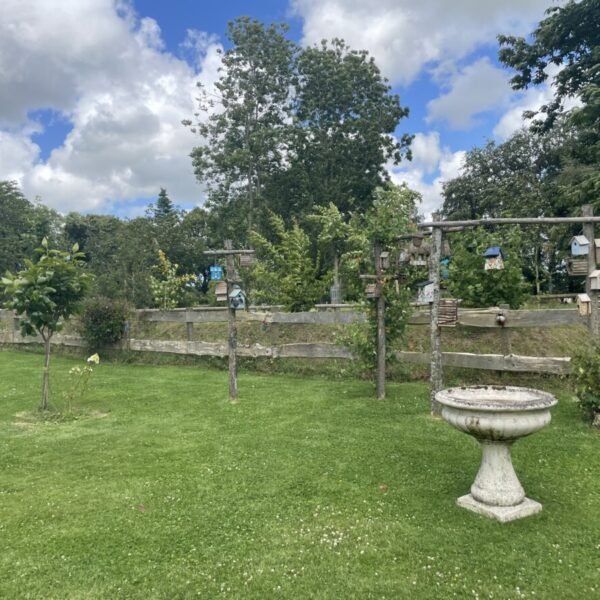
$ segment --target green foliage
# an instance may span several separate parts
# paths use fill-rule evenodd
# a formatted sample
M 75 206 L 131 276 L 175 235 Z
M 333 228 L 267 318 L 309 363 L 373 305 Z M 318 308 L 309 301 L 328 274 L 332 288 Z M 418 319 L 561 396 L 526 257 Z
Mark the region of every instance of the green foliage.
M 74 401 L 80 402 L 84 400 L 90 384 L 90 380 L 93 374 L 93 365 L 98 365 L 100 361 L 99 354 L 94 354 L 87 358 L 85 367 L 75 366 L 69 370 L 70 384 L 68 388 L 64 391 L 63 395 L 65 403 L 64 416 L 73 416 Z
M 130 308 L 125 301 L 97 296 L 85 301 L 80 317 L 80 331 L 87 344 L 89 349 L 96 351 L 119 341 L 124 334 Z
M 591 421 L 600 413 L 600 345 L 596 345 L 593 349 L 587 349 L 580 352 L 573 356 L 572 361 L 572 379 L 577 399 L 580 407 Z
M 159 249 L 158 253 L 159 263 L 155 266 L 156 276 L 150 275 L 150 286 L 155 304 L 159 308 L 163 310 L 171 309 L 177 307 L 183 295 L 185 285 L 195 280 L 195 276 L 190 274 L 182 275 L 177 275 L 178 265 L 171 262 L 163 251 Z
M 526 290 L 523 279 L 521 258 L 522 244 L 520 230 L 514 226 L 490 231 L 480 228 L 462 232 L 451 237 L 452 255 L 449 271 L 448 288 L 451 295 L 462 300 L 463 307 L 487 307 L 505 303 L 515 310 L 526 300 Z M 483 254 L 490 246 L 500 246 L 504 257 L 504 269 L 484 271 L 485 260 Z
M 40 410 L 47 410 L 49 399 L 49 376 L 50 340 L 54 333 L 62 329 L 64 320 L 79 310 L 83 298 L 89 287 L 91 277 L 83 268 L 83 253 L 79 252 L 78 246 L 74 245 L 70 253 L 51 249 L 45 237 L 38 251 L 39 260 L 35 263 L 26 258 L 24 270 L 14 274 L 9 273 L 0 280 L 0 285 L 8 299 L 5 303 L 6 308 L 14 310 L 17 315 L 21 315 L 20 328 L 23 336 L 40 334 L 45 344 L 45 359 L 42 383 L 42 396 Z
M 30 260 L 25 260 L 25 269 L 15 274 L 8 273 L 0 282 L 8 299 L 5 303 L 6 308 L 14 310 L 18 315 L 23 315 L 19 322 L 23 336 L 40 334 L 45 341 L 54 333 L 62 329 L 64 320 L 79 310 L 82 301 L 92 278 L 83 268 L 83 255 L 76 244 L 69 253 L 49 248 L 46 238 L 38 250 L 39 258 L 35 263 Z
M 319 261 L 315 261 L 311 256 L 311 245 L 309 237 L 296 221 L 288 229 L 280 216 L 273 214 L 271 218 L 272 233 L 276 241 L 272 242 L 254 231 L 251 235 L 251 242 L 256 252 L 257 258 L 250 270 L 250 275 L 253 303 L 283 304 L 288 310 L 299 311 L 311 308 L 314 304 L 322 299 L 330 282 L 329 274 L 321 275 Z

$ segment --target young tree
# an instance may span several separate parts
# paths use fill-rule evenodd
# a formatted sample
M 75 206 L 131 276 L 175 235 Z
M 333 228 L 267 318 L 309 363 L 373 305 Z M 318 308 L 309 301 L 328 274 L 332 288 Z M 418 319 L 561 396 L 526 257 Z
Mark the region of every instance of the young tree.
M 39 334 L 43 339 L 45 352 L 40 410 L 47 410 L 49 398 L 49 377 L 50 345 L 53 334 L 62 329 L 64 320 L 78 310 L 89 285 L 90 275 L 83 270 L 83 255 L 76 244 L 69 253 L 49 248 L 47 240 L 43 239 L 42 246 L 38 249 L 39 259 L 35 262 L 25 259 L 25 269 L 15 274 L 8 273 L 0 282 L 8 299 L 4 306 L 22 316 L 20 323 L 22 336 Z
M 183 275 L 177 275 L 178 265 L 171 262 L 163 251 L 159 249 L 158 254 L 159 262 L 155 269 L 157 276 L 150 275 L 150 285 L 155 303 L 160 309 L 164 310 L 176 308 L 183 293 L 183 289 L 184 285 L 194 280 L 195 276 L 189 274 Z

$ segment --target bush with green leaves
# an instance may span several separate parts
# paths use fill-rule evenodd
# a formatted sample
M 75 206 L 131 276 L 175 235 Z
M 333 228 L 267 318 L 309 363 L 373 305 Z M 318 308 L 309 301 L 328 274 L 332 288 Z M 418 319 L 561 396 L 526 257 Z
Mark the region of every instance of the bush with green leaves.
M 598 424 L 600 413 L 600 343 L 592 349 L 586 349 L 576 354 L 572 359 L 572 379 L 578 404 L 588 418 L 596 424 Z
M 97 351 L 121 340 L 125 331 L 126 325 L 130 310 L 126 302 L 99 296 L 87 300 L 84 304 L 80 319 L 80 332 L 90 350 Z
M 522 242 L 521 233 L 518 227 L 502 227 L 490 231 L 480 228 L 461 232 L 451 237 L 452 258 L 449 269 L 448 289 L 452 296 L 462 300 L 463 307 L 487 307 L 507 304 L 514 309 L 519 308 L 528 296 L 522 270 Z M 501 246 L 505 268 L 497 270 L 485 270 L 484 252 L 492 246 Z

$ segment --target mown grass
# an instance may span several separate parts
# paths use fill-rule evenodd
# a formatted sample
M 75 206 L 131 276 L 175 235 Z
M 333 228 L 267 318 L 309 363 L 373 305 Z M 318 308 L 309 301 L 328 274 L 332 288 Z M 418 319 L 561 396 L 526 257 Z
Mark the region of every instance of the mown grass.
M 542 514 L 504 525 L 457 508 L 454 499 L 468 490 L 478 466 L 479 451 L 473 440 L 428 415 L 428 390 L 424 384 L 392 384 L 383 403 L 372 400 L 372 387 L 366 382 L 241 374 L 239 404 L 226 403 L 227 375 L 221 371 L 188 367 L 101 364 L 96 370 L 89 396 L 79 407 L 83 415 L 76 421 L 44 422 L 27 414 L 38 404 L 41 359 L 37 354 L 0 351 L 0 598 L 332 598 L 590 598 L 598 594 L 600 559 L 600 480 L 597 475 L 600 438 L 583 424 L 568 394 L 562 391 L 552 426 L 514 446 L 514 462 L 528 495 L 544 504 Z M 81 361 L 57 356 L 53 363 L 53 392 L 57 405 L 70 368 Z

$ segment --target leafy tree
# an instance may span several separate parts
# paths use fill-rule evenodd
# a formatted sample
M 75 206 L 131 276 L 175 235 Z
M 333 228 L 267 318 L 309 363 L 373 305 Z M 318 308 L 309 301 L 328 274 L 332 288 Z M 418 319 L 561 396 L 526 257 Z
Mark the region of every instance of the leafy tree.
M 299 53 L 297 65 L 297 81 L 293 157 L 290 171 L 300 183 L 298 204 L 307 212 L 316 206 L 334 202 L 341 212 L 364 211 L 372 204 L 374 190 L 388 179 L 387 162 L 397 164 L 405 154 L 409 159 L 411 136 L 403 135 L 398 141 L 392 136 L 400 120 L 408 115 L 408 109 L 401 106 L 399 96 L 390 93 L 390 87 L 382 76 L 372 57 L 364 50 L 358 51 L 350 49 L 343 40 L 335 39 L 330 42 L 324 41 L 318 46 L 305 48 Z
M 462 232 L 452 237 L 452 259 L 449 270 L 448 288 L 453 297 L 461 299 L 464 307 L 483 307 L 496 306 L 502 303 L 509 304 L 512 309 L 518 309 L 526 297 L 521 260 L 522 242 L 519 227 L 506 227 L 490 231 L 480 228 Z M 500 246 L 504 257 L 504 270 L 484 270 L 485 261 L 483 254 L 491 246 Z
M 538 127 L 549 128 L 554 125 L 558 116 L 565 111 L 565 101 L 570 98 L 577 97 L 584 102 L 583 114 L 578 115 L 594 122 L 598 122 L 600 103 L 600 70 L 598 66 L 600 59 L 600 29 L 597 24 L 600 11 L 600 0 L 582 0 L 578 2 L 571 0 L 563 6 L 553 6 L 546 11 L 547 17 L 541 21 L 533 32 L 531 43 L 521 37 L 501 35 L 497 37 L 500 43 L 499 60 L 517 71 L 511 80 L 512 88 L 519 90 L 543 83 L 550 77 L 547 69 L 551 64 L 560 67 L 552 77 L 555 95 L 552 101 L 538 110 L 547 118 L 536 123 Z M 533 117 L 537 113 L 533 112 L 527 115 Z
M 192 281 L 195 280 L 195 276 L 189 274 L 185 275 L 177 275 L 177 271 L 178 265 L 171 262 L 162 250 L 158 250 L 158 255 L 159 261 L 155 269 L 157 276 L 150 275 L 150 286 L 156 306 L 163 310 L 176 308 L 183 292 L 183 286 Z
M 250 271 L 253 301 L 282 304 L 289 310 L 294 311 L 306 310 L 322 299 L 330 282 L 329 273 L 321 274 L 320 261 L 312 259 L 310 239 L 304 230 L 295 221 L 288 229 L 280 215 L 271 214 L 271 225 L 276 241 L 272 242 L 256 232 L 251 233 L 251 242 L 257 254 L 257 258 Z
M 44 342 L 45 354 L 42 388 L 41 410 L 47 410 L 49 397 L 49 375 L 50 345 L 53 334 L 62 329 L 64 320 L 78 310 L 81 302 L 89 286 L 90 276 L 83 268 L 83 255 L 75 244 L 70 253 L 49 248 L 46 238 L 38 250 L 39 258 L 35 263 L 28 259 L 25 260 L 25 269 L 15 274 L 8 273 L 0 282 L 8 299 L 4 306 L 22 316 L 20 323 L 22 336 L 39 334 Z
M 16 182 L 0 181 L 0 273 L 17 268 L 27 254 L 27 244 L 24 237 L 30 230 L 30 219 L 34 206 L 23 196 Z
M 286 126 L 289 110 L 292 72 L 291 65 L 296 46 L 283 35 L 288 28 L 282 24 L 265 27 L 261 22 L 242 16 L 228 25 L 228 38 L 233 46 L 222 55 L 222 75 L 215 85 L 218 92 L 217 96 L 200 86 L 200 110 L 195 116 L 208 113 L 208 119 L 199 121 L 192 129 L 204 137 L 205 143 L 192 151 L 192 160 L 196 176 L 208 189 L 209 205 L 216 207 L 230 227 L 236 223 L 231 214 L 245 215 L 234 230 L 225 231 L 228 237 L 243 240 L 254 225 L 254 216 L 263 194 L 265 185 L 273 171 L 280 168 L 284 159 Z M 191 126 L 192 122 L 188 120 L 183 123 Z

